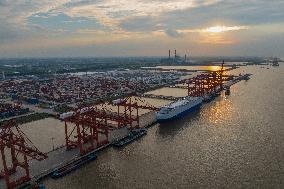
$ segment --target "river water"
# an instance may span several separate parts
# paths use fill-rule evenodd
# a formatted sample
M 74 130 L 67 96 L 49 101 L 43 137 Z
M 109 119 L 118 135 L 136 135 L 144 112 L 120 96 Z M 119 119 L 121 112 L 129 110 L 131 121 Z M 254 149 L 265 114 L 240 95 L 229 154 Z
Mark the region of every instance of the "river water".
M 227 97 L 223 94 L 212 102 L 205 104 L 198 110 L 189 114 L 178 120 L 155 125 L 148 130 L 148 135 L 121 149 L 109 148 L 98 153 L 98 159 L 61 179 L 56 180 L 48 179 L 44 181 L 46 187 L 54 189 L 117 188 L 125 189 L 130 188 L 248 188 L 284 188 L 284 77 L 284 64 L 277 68 L 266 69 L 259 66 L 251 66 L 240 68 L 238 72 L 245 72 L 254 74 L 249 81 L 242 81 L 231 87 L 231 95 Z

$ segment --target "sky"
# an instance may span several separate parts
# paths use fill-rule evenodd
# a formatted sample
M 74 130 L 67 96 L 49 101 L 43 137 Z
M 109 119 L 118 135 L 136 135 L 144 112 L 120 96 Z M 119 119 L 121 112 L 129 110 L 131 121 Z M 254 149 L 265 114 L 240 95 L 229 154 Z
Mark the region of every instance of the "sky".
M 190 56 L 273 56 L 284 57 L 284 0 L 151 0 L 0 0 L 0 57 L 90 57 L 113 56 L 167 56 L 169 49 L 176 49 L 180 55 L 188 54 Z

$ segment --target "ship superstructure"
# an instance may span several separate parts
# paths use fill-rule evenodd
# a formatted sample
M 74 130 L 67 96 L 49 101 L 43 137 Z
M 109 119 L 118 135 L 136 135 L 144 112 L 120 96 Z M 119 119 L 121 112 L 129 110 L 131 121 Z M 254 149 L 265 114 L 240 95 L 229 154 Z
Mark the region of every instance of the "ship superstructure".
M 272 62 L 272 66 L 279 66 L 278 59 L 279 58 L 274 58 Z

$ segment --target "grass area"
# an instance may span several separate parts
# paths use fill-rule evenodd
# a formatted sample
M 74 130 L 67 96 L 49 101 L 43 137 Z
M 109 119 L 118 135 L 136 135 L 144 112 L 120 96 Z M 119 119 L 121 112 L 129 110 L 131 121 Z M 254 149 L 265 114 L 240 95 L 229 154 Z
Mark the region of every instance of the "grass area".
M 54 107 L 53 111 L 54 109 L 54 111 L 59 113 L 60 114 L 71 111 L 75 110 L 73 108 L 68 106 L 69 105 L 59 105 L 55 107 Z
M 45 113 L 34 113 L 36 114 L 32 114 L 25 116 L 20 117 L 12 119 L 10 119 L 16 121 L 16 123 L 21 124 L 23 124 L 39 120 L 51 117 L 53 117 L 53 115 Z M 1 121 L 0 124 L 0 126 L 4 125 L 7 121 Z

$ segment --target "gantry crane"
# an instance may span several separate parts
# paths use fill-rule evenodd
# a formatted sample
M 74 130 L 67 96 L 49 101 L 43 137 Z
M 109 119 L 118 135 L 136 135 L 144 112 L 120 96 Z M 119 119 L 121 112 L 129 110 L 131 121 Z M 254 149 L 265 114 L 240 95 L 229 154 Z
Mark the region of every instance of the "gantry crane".
M 7 189 L 12 189 L 30 180 L 29 166 L 28 161 L 28 157 L 40 161 L 46 159 L 47 155 L 39 151 L 28 138 L 20 129 L 15 121 L 9 121 L 0 127 L 0 148 L 3 166 L 3 170 L 1 172 L 0 177 L 5 179 Z M 17 172 L 17 168 L 21 168 L 23 171 L 18 173 L 23 175 L 19 176 L 14 174 Z M 8 166 L 8 157 L 10 157 L 12 166 Z
M 220 70 L 216 71 L 212 71 L 198 75 L 195 77 L 188 79 L 182 80 L 178 83 L 181 84 L 186 84 L 187 86 L 188 91 L 187 95 L 190 96 L 196 96 L 194 97 L 201 96 L 199 97 L 204 96 L 223 89 L 223 82 L 231 80 L 235 76 L 231 75 L 225 75 L 224 72 L 225 72 L 224 67 L 224 60 L 223 62 Z
M 109 104 L 119 107 L 117 112 L 113 112 L 106 107 L 107 103 L 103 103 L 91 106 L 86 107 L 82 107 L 82 106 L 75 111 L 71 113 L 63 119 L 65 123 L 65 138 L 67 150 L 69 149 L 73 149 L 78 147 L 81 155 L 88 153 L 105 144 L 109 143 L 109 132 L 114 124 L 118 128 L 127 127 L 130 129 L 132 129 L 139 126 L 139 109 L 157 110 L 159 109 L 149 105 L 142 105 L 137 103 L 143 101 L 137 97 L 126 97 L 128 98 L 115 100 Z M 103 140 L 99 140 L 99 134 L 102 134 Z M 124 107 L 123 112 L 120 112 L 122 107 Z
M 123 115 L 126 119 L 131 120 L 130 123 L 130 128 L 131 128 L 139 126 L 139 109 L 143 109 L 148 110 L 157 111 L 160 109 L 158 108 L 148 104 L 144 101 L 140 98 L 142 97 L 135 96 L 138 95 L 134 93 L 128 97 L 123 99 L 119 99 L 115 101 L 113 101 L 112 105 L 114 105 L 118 107 L 118 115 Z M 123 112 L 121 112 L 121 107 L 123 108 Z M 136 124 L 134 125 L 132 124 L 136 122 Z

